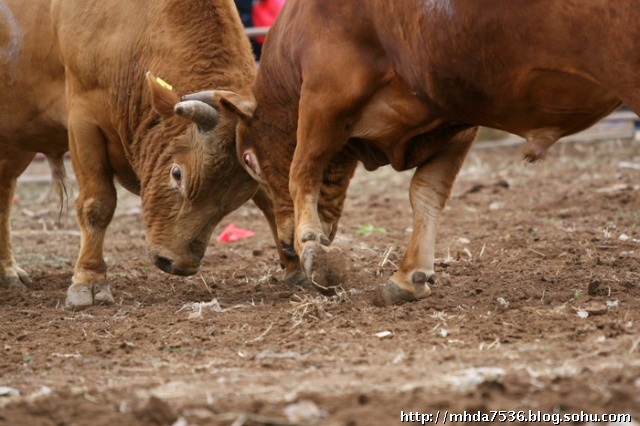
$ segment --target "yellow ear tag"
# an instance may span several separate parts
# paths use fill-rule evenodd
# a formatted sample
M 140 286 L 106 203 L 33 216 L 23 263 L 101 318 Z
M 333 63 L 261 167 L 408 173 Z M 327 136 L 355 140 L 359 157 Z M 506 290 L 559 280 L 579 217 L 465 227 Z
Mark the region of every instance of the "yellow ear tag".
M 157 83 L 158 83 L 163 87 L 171 91 L 172 91 L 172 86 L 168 84 L 168 83 L 161 79 L 162 78 L 157 77 L 156 79 Z

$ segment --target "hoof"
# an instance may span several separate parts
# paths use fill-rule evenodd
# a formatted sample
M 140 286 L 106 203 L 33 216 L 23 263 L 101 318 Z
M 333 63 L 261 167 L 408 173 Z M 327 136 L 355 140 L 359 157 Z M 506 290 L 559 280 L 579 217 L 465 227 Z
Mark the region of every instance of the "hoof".
M 29 289 L 26 286 L 19 277 L 11 276 L 13 277 L 4 277 L 0 278 L 0 289 L 8 289 L 25 291 Z
M 82 310 L 94 305 L 113 305 L 115 302 L 109 286 L 106 282 L 98 282 L 93 284 L 81 283 L 73 284 L 68 288 L 66 301 L 65 302 L 65 308 L 72 310 Z
M 427 297 L 430 295 L 431 291 L 428 285 L 422 283 L 418 284 L 413 284 L 413 292 L 400 287 L 395 282 L 391 281 L 385 285 L 378 288 L 374 296 L 373 303 L 376 306 L 383 306 L 400 305 L 409 302 L 413 302 Z
M 314 289 L 325 295 L 335 295 L 345 280 L 345 260 L 341 250 L 335 249 L 326 249 L 321 245 L 314 241 L 310 241 L 305 244 L 301 259 L 302 266 L 307 279 Z
M 12 289 L 24 291 L 28 290 L 27 285 L 31 285 L 31 281 L 29 278 L 27 273 L 16 265 L 13 265 L 9 270 L 5 270 L 5 274 L 8 272 L 7 276 L 0 277 L 0 289 Z
M 65 307 L 68 309 L 77 311 L 85 309 L 93 305 L 93 293 L 91 284 L 72 284 L 67 291 L 67 297 L 65 303 Z
M 14 267 L 17 273 L 19 279 L 21 283 L 25 286 L 31 285 L 31 281 L 28 275 L 24 270 L 17 266 Z
M 111 305 L 115 304 L 115 302 L 109 286 L 108 284 L 104 283 L 96 283 L 93 287 L 93 292 L 94 294 L 93 301 L 95 305 Z

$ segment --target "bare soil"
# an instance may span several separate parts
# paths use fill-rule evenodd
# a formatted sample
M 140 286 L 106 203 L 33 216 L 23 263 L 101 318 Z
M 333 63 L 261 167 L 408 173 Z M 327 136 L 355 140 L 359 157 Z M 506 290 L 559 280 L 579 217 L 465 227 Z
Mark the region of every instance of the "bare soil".
M 72 201 L 59 223 L 58 203 L 38 176 L 48 173 L 44 164 L 34 163 L 18 188 L 13 220 L 15 256 L 34 281 L 29 292 L 0 293 L 0 387 L 0 420 L 1 425 L 260 425 L 264 424 L 379 425 L 400 424 L 401 411 L 440 414 L 498 410 L 532 410 L 544 413 L 626 413 L 640 417 L 640 170 L 621 166 L 620 162 L 640 163 L 640 144 L 627 138 L 589 143 L 558 143 L 541 164 L 524 165 L 517 147 L 488 148 L 480 144 L 468 158 L 441 220 L 437 249 L 437 280 L 428 299 L 395 307 L 378 308 L 371 303 L 376 286 L 386 281 L 402 258 L 412 224 L 407 188 L 412 173 L 397 173 L 387 168 L 371 173 L 359 170 L 350 188 L 348 202 L 334 246 L 341 250 L 348 266 L 342 294 L 333 298 L 285 285 L 269 230 L 258 209 L 249 203 L 222 221 L 216 233 L 230 223 L 255 231 L 254 237 L 227 244 L 211 241 L 200 273 L 190 278 L 169 276 L 154 268 L 146 254 L 139 199 L 123 190 L 105 247 L 111 285 L 118 305 L 71 312 L 62 308 L 80 242 Z

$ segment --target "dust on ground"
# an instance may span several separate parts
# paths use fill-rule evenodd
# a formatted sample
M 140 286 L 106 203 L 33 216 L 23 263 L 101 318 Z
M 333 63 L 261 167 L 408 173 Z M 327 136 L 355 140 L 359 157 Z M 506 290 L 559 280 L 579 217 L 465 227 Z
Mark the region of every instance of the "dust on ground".
M 437 281 L 428 300 L 385 309 L 371 305 L 374 289 L 394 272 L 408 241 L 412 222 L 408 196 L 410 173 L 396 173 L 387 168 L 371 173 L 359 170 L 351 188 L 335 244 L 348 260 L 348 277 L 339 296 L 329 297 L 284 285 L 269 230 L 258 209 L 249 203 L 225 219 L 215 232 L 230 223 L 255 231 L 255 237 L 231 243 L 210 242 L 201 272 L 190 278 L 169 276 L 154 268 L 146 254 L 139 200 L 122 190 L 116 215 L 108 231 L 105 249 L 111 285 L 118 305 L 71 312 L 62 307 L 80 242 L 72 203 L 59 224 L 57 199 L 47 196 L 48 185 L 28 177 L 48 172 L 36 163 L 19 186 L 13 216 L 15 256 L 34 281 L 28 293 L 5 292 L 0 295 L 0 387 L 0 425 L 261 425 L 265 424 L 378 425 L 400 424 L 401 411 L 437 414 L 510 410 L 547 414 L 624 413 L 640 416 L 640 175 L 640 145 L 628 138 L 590 143 L 562 143 L 553 147 L 546 160 L 536 165 L 522 164 L 517 146 L 472 150 L 441 220 L 437 246 Z

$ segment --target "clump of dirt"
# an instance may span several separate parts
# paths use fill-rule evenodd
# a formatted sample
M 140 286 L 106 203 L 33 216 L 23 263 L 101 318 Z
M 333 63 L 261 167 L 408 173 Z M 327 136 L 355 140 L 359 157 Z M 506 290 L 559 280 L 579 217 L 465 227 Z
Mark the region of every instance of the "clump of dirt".
M 314 242 L 309 242 L 305 245 L 301 260 L 306 276 L 313 287 L 319 292 L 326 295 L 332 295 L 342 290 L 347 286 L 349 277 L 347 261 L 343 252 L 340 248 L 334 247 L 326 247 Z
M 155 396 L 151 396 L 145 405 L 135 411 L 136 417 L 145 424 L 161 426 L 166 425 L 173 425 L 177 418 L 173 411 L 166 402 L 160 399 Z

